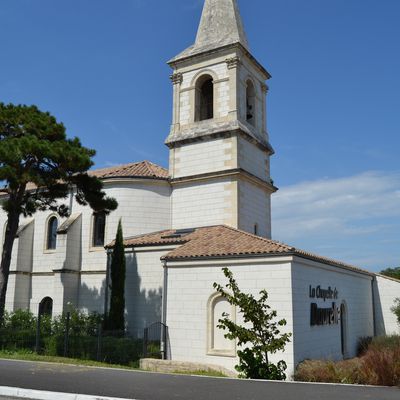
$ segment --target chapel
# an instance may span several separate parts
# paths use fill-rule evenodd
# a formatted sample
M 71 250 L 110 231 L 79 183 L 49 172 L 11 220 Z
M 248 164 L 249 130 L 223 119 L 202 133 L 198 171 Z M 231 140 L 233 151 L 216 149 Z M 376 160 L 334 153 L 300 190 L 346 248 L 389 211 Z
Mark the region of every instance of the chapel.
M 167 359 L 219 365 L 232 370 L 237 361 L 237 344 L 226 339 L 217 325 L 222 313 L 228 313 L 235 321 L 241 322 L 241 314 L 214 290 L 213 282 L 224 283 L 223 266 L 231 269 L 241 289 L 256 296 L 265 288 L 269 294 L 270 304 L 287 323 L 285 330 L 294 334 L 284 353 L 273 355 L 277 360 L 284 359 L 288 366 L 289 376 L 299 362 L 308 358 L 345 358 L 355 356 L 359 337 L 400 332 L 397 322 L 390 310 L 400 290 L 400 282 L 338 261 L 329 259 L 273 240 L 271 225 L 271 197 L 277 189 L 270 175 L 270 159 L 274 154 L 267 126 L 267 83 L 271 76 L 251 52 L 236 0 L 205 0 L 197 35 L 193 45 L 168 61 L 171 70 L 173 119 L 165 143 L 169 150 L 169 169 L 146 161 L 90 171 L 102 180 L 107 194 L 117 199 L 120 207 L 109 215 L 97 213 L 75 202 L 73 194 L 64 202 L 70 209 L 69 217 L 63 218 L 52 212 L 40 212 L 21 221 L 14 247 L 6 304 L 7 310 L 28 309 L 35 313 L 59 314 L 72 306 L 84 311 L 105 313 L 108 309 L 110 259 L 118 222 L 122 219 L 127 264 L 125 293 L 127 330 L 134 336 L 142 337 L 144 328 L 155 322 L 161 322 L 169 328 L 165 344 Z M 5 212 L 0 211 L 0 234 L 4 235 L 6 220 Z

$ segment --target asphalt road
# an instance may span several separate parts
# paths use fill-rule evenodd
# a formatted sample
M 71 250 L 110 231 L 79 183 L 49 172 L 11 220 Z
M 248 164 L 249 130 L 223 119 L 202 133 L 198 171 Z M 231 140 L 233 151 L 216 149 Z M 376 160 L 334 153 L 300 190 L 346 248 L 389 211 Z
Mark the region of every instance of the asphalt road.
M 140 400 L 271 400 L 363 400 L 367 399 L 376 400 L 400 400 L 400 389 L 394 388 L 383 388 L 323 385 L 292 383 L 251 381 L 158 374 L 134 371 L 116 370 L 45 363 L 0 360 L 0 386 L 7 386 L 31 389 L 114 397 L 130 398 Z

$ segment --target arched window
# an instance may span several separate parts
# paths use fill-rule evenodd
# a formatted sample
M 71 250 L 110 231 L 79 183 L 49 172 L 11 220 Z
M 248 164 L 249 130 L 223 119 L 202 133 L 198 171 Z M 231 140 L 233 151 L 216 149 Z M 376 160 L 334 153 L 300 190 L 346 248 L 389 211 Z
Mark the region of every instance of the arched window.
M 196 104 L 195 121 L 201 121 L 206 120 L 214 118 L 214 89 L 213 78 L 209 75 L 203 75 L 197 80 L 196 85 Z
M 231 319 L 235 322 L 235 313 L 236 311 L 234 306 L 230 305 L 226 298 L 222 297 L 218 292 L 210 297 L 208 304 L 208 353 L 211 355 L 236 356 L 236 341 L 227 339 L 224 336 L 226 332 L 218 327 L 219 319 L 223 318 L 223 314 L 228 314 Z
M 92 247 L 103 247 L 105 242 L 105 234 L 106 216 L 104 212 L 93 213 L 93 221 L 92 242 Z
M 58 221 L 57 217 L 53 216 L 48 220 L 47 227 L 47 242 L 46 249 L 49 250 L 54 250 L 56 249 L 57 241 L 57 237 Z
M 39 305 L 39 315 L 42 316 L 44 315 L 52 317 L 53 304 L 53 300 L 49 297 L 44 297 L 46 298 L 43 298 Z
M 255 108 L 256 102 L 255 89 L 253 84 L 252 81 L 248 80 L 247 82 L 246 93 L 246 121 L 252 125 L 255 126 L 255 116 L 256 106 Z

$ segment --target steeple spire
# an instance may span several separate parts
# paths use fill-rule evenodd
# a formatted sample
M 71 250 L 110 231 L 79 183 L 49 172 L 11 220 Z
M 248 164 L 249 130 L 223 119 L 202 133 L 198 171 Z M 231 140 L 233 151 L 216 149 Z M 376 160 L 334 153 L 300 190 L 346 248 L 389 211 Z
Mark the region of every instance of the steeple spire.
M 235 43 L 240 43 L 246 48 L 248 48 L 248 42 L 243 27 L 242 21 L 237 4 L 237 0 L 206 0 L 204 6 L 200 24 L 196 39 L 195 47 L 207 47 L 212 46 L 217 47 L 223 45 Z
M 195 44 L 190 47 L 176 57 L 171 61 L 212 50 L 231 44 L 239 43 L 248 50 L 248 43 L 239 11 L 237 0 L 205 0 L 204 6 L 196 39 Z

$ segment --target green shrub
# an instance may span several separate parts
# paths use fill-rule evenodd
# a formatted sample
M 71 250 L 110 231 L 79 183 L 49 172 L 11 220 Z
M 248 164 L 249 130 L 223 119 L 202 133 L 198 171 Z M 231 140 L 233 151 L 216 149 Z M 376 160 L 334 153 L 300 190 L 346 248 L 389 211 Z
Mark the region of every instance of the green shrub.
M 115 364 L 137 366 L 143 350 L 143 341 L 126 337 L 124 332 L 103 332 L 99 342 L 98 330 L 103 322 L 103 317 L 96 313 L 87 314 L 73 309 L 70 313 L 68 347 L 67 356 L 71 358 L 90 360 L 97 360 Z M 4 351 L 10 351 L 14 352 L 18 350 L 31 351 L 35 350 L 36 340 L 37 319 L 30 311 L 18 311 L 14 313 L 7 313 L 0 331 L 0 349 Z M 53 319 L 48 316 L 41 316 L 40 333 L 40 347 L 41 353 L 47 356 L 64 356 L 65 337 L 67 314 L 65 313 Z
M 20 330 L 25 331 L 31 330 L 35 331 L 36 327 L 37 320 L 35 316 L 30 311 L 24 310 L 18 310 L 12 313 L 6 313 L 4 320 L 4 328 L 9 330 L 18 331 Z
M 400 298 L 397 298 L 395 301 L 395 303 L 391 310 L 396 315 L 398 323 L 400 324 Z

